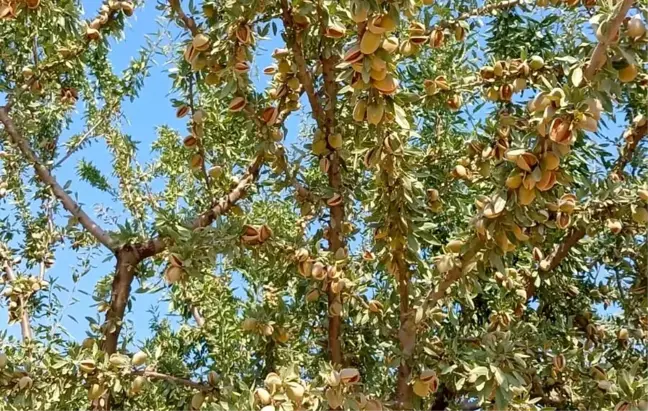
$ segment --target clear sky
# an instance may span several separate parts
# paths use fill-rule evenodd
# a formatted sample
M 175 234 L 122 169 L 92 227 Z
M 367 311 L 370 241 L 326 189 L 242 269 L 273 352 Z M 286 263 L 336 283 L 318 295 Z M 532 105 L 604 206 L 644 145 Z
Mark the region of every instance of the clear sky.
M 138 161 L 145 162 L 150 159 L 150 147 L 156 136 L 156 126 L 167 125 L 184 132 L 186 122 L 175 118 L 175 109 L 170 105 L 168 92 L 171 88 L 171 82 L 166 71 L 170 68 L 162 56 L 158 56 L 138 99 L 133 102 L 124 102 L 122 111 L 127 115 L 127 121 L 122 121 L 122 130 L 139 143 Z M 108 194 L 95 189 L 78 179 L 75 166 L 80 159 L 90 161 L 115 183 L 112 173 L 112 158 L 100 137 L 89 147 L 73 155 L 55 174 L 61 184 L 72 181 L 71 189 L 77 194 L 87 213 L 93 215 L 95 205 L 102 204 L 119 211 L 118 206 Z M 60 295 L 61 302 L 70 301 L 71 305 L 66 310 L 61 325 L 76 339 L 83 339 L 89 326 L 84 317 L 90 316 L 102 323 L 104 314 L 99 314 L 90 296 L 97 280 L 114 270 L 114 259 L 104 252 L 105 258 L 94 258 L 93 263 L 94 268 L 76 284 L 76 290 L 85 290 L 87 294 L 67 292 Z M 155 33 L 158 29 L 157 20 L 159 13 L 155 8 L 157 1 L 148 0 L 143 7 L 136 10 L 134 17 L 129 19 L 124 41 L 112 43 L 111 59 L 115 72 L 119 72 L 127 66 L 132 56 L 136 56 L 140 47 L 146 44 L 145 39 L 146 35 Z M 141 339 L 149 335 L 148 323 L 150 319 L 149 308 L 156 305 L 161 313 L 167 312 L 167 303 L 161 300 L 163 293 L 153 294 L 133 294 L 135 309 L 127 314 L 127 319 L 133 322 L 137 337 Z M 57 279 L 57 283 L 72 291 L 74 286 L 72 279 L 72 268 L 77 262 L 75 253 L 70 250 L 62 249 L 56 253 L 56 262 L 47 275 Z M 271 63 L 270 52 L 280 45 L 274 40 L 263 42 L 255 60 L 253 78 L 258 89 L 265 88 L 268 79 L 260 73 L 261 69 Z M 77 111 L 76 120 L 71 128 L 65 132 L 61 142 L 66 141 L 70 136 L 83 130 L 84 125 L 79 116 L 83 111 L 81 105 Z M 286 125 L 291 132 L 287 142 L 294 142 L 299 126 L 300 114 L 293 114 Z M 83 0 L 85 15 L 89 18 L 95 15 L 101 4 L 101 0 Z M 604 133 L 615 139 L 622 133 L 623 117 L 610 122 L 610 129 Z M 7 326 L 7 317 L 5 308 L 0 306 L 0 330 Z M 10 335 L 19 336 L 19 324 L 9 327 Z M 179 29 L 171 24 L 171 30 L 177 34 Z M 140 286 L 135 283 L 132 289 L 136 289 Z M 74 316 L 78 323 L 67 316 Z

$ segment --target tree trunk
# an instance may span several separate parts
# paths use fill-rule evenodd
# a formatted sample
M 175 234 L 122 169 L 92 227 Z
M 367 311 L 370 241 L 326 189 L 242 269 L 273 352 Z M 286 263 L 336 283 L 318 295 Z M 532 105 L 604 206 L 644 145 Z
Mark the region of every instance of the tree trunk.
M 343 361 L 340 337 L 341 316 L 329 316 L 328 327 L 328 352 L 330 361 L 335 365 L 342 365 Z M 344 219 L 344 206 L 340 205 L 330 208 L 329 245 L 329 249 L 333 254 L 340 248 L 344 246 L 341 238 L 342 232 L 342 226 Z M 340 192 L 342 181 L 340 171 L 340 160 L 335 152 L 331 157 L 331 163 L 329 171 L 329 179 L 330 185 L 334 190 L 334 192 Z M 329 309 L 336 299 L 341 299 L 341 296 L 337 295 L 329 288 L 327 292 L 328 304 Z
M 399 300 L 400 327 L 399 332 L 399 337 L 402 353 L 402 358 L 398 368 L 397 383 L 397 401 L 399 405 L 399 409 L 411 409 L 412 405 L 412 387 L 409 382 L 411 371 L 408 362 L 414 348 L 416 338 L 414 325 L 409 314 L 409 274 L 403 254 L 404 250 L 400 249 L 395 252 L 394 258 L 396 259 Z

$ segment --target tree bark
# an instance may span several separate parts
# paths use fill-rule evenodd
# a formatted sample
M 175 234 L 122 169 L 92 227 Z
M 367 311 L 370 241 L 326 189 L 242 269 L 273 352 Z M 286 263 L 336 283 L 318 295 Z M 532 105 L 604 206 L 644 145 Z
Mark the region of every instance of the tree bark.
M 131 286 L 137 267 L 141 259 L 136 249 L 131 246 L 123 246 L 116 254 L 117 258 L 114 279 L 113 277 L 110 308 L 107 312 L 105 326 L 108 327 L 105 333 L 105 339 L 103 347 L 104 351 L 108 356 L 116 352 L 126 307 L 129 299 Z
M 409 271 L 403 255 L 404 249 L 399 249 L 395 253 L 399 299 L 399 315 L 400 319 L 399 338 L 402 354 L 402 358 L 398 368 L 397 383 L 397 399 L 400 409 L 411 409 L 412 405 L 412 396 L 413 392 L 412 387 L 409 383 L 411 373 L 411 369 L 408 362 L 415 345 L 416 334 L 410 314 L 409 299 Z

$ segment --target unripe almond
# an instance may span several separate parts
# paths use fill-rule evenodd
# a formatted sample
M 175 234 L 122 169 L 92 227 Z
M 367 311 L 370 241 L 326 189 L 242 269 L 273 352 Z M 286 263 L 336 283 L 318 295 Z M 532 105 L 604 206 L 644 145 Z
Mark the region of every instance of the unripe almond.
M 133 355 L 131 362 L 134 366 L 140 366 L 145 364 L 148 359 L 148 354 L 142 351 L 139 351 Z
M 131 384 L 131 392 L 134 394 L 139 393 L 145 385 L 146 381 L 145 377 L 141 376 L 137 376 L 133 381 Z
M 271 403 L 272 399 L 271 394 L 265 389 L 260 387 L 255 390 L 254 395 L 256 401 L 260 404 L 265 406 Z
M 210 45 L 210 40 L 205 34 L 199 33 L 193 38 L 192 43 L 192 45 L 195 50 L 200 51 L 204 51 L 208 50 Z
M 367 3 L 361 2 L 353 2 L 351 5 L 351 14 L 352 20 L 356 23 L 362 23 L 367 20 L 369 11 L 369 7 Z
M 80 361 L 79 366 L 80 371 L 85 372 L 83 373 L 89 374 L 95 371 L 96 367 L 95 361 L 90 359 L 86 360 L 84 360 Z
M 636 39 L 642 37 L 646 32 L 646 28 L 644 24 L 641 19 L 641 17 L 638 13 L 628 20 L 627 28 L 627 32 L 629 37 Z
M 525 206 L 530 204 L 534 201 L 536 196 L 535 189 L 528 189 L 523 186 L 518 188 L 518 203 L 521 205 Z
M 560 159 L 559 158 L 554 152 L 550 151 L 547 151 L 541 161 L 541 167 L 546 170 L 555 170 L 559 167 L 560 163 Z
M 4 369 L 7 365 L 9 361 L 8 358 L 8 356 L 4 353 L 0 353 L 0 370 Z
M 435 29 L 431 31 L 429 43 L 432 48 L 438 48 L 442 47 L 444 43 L 445 37 L 444 33 L 442 29 Z
M 305 297 L 307 302 L 314 302 L 318 300 L 320 296 L 320 294 L 318 290 L 317 289 L 313 289 Z
M 424 398 L 430 395 L 430 389 L 428 383 L 424 382 L 419 379 L 417 379 L 414 383 L 412 389 L 414 393 L 418 396 Z
M 564 355 L 562 354 L 558 354 L 560 355 L 555 356 L 553 360 L 553 368 L 558 372 L 560 372 L 564 370 L 566 365 L 566 361 Z
M 633 206 L 632 209 L 632 219 L 637 223 L 642 225 L 648 223 L 648 209 L 644 206 L 645 207 L 639 206 Z
M 515 189 L 519 188 L 522 184 L 522 176 L 518 171 L 514 171 L 506 180 L 505 183 L 506 187 L 510 189 Z
M 617 219 L 608 219 L 606 223 L 607 226 L 610 231 L 614 234 L 619 234 L 622 230 L 623 226 L 621 222 Z
M 626 83 L 631 82 L 636 78 L 638 74 L 638 70 L 636 65 L 632 64 L 627 64 L 627 65 L 619 70 L 618 73 L 619 80 L 623 83 Z
M 191 408 L 194 410 L 198 410 L 202 407 L 205 397 L 203 393 L 201 392 L 197 392 L 192 396 L 191 401 Z
M 384 105 L 376 103 L 370 103 L 367 108 L 367 120 L 369 124 L 376 125 L 380 123 L 383 117 L 384 113 Z
M 300 384 L 295 382 L 291 382 L 285 387 L 286 394 L 290 400 L 299 406 L 302 403 L 305 392 L 305 388 Z
M 34 382 L 28 375 L 25 376 L 18 380 L 18 387 L 22 390 L 26 389 L 30 389 Z
M 229 110 L 232 112 L 238 112 L 242 110 L 246 106 L 247 102 L 244 97 L 243 97 L 237 96 L 239 97 L 235 97 L 230 103 L 229 106 Z
M 334 134 L 329 134 L 328 138 L 328 142 L 329 146 L 335 150 L 336 150 L 342 147 L 343 143 L 343 139 L 341 134 L 339 133 L 332 133 Z
M 637 193 L 638 193 L 639 198 L 644 201 L 648 202 L 648 190 L 646 189 L 639 189 Z
M 361 99 L 357 101 L 353 111 L 353 118 L 354 120 L 359 122 L 364 121 L 367 109 L 367 104 L 366 100 Z
M 253 318 L 247 318 L 242 322 L 241 327 L 244 331 L 254 331 L 256 328 L 258 324 L 257 320 Z
M 382 42 L 382 35 L 373 33 L 369 30 L 366 30 L 361 40 L 360 46 L 360 50 L 363 54 L 367 55 L 372 54 L 379 48 Z
M 380 302 L 372 299 L 368 303 L 368 308 L 370 312 L 377 313 L 382 312 L 383 306 L 384 305 Z
M 537 56 L 532 56 L 530 60 L 529 61 L 529 67 L 533 70 L 539 70 L 543 68 L 545 64 L 545 63 L 542 57 L 535 55 Z
M 330 387 L 325 390 L 325 397 L 327 401 L 329 409 L 334 409 L 341 408 L 344 402 L 344 398 L 341 390 L 335 389 Z
M 349 384 L 354 384 L 360 381 L 360 375 L 358 370 L 354 368 L 345 368 L 340 371 L 340 380 L 342 384 L 351 385 Z
M 165 277 L 166 281 L 170 284 L 173 284 L 179 281 L 183 278 L 184 274 L 184 270 L 180 267 L 174 266 L 169 266 L 165 272 Z
M 628 340 L 629 336 L 629 333 L 627 329 L 625 328 L 621 328 L 618 333 L 617 338 L 618 340 L 623 341 L 624 341 Z
M 195 170 L 201 168 L 203 164 L 203 157 L 199 154 L 195 154 L 191 157 L 190 161 L 190 165 L 191 169 Z
M 464 244 L 464 242 L 460 240 L 450 240 L 446 246 L 447 250 L 453 253 L 459 253 Z
M 177 118 L 181 118 L 185 116 L 189 113 L 190 109 L 188 106 L 184 105 L 183 105 L 177 108 L 176 115 Z
M 88 391 L 88 397 L 92 402 L 102 396 L 105 390 L 98 384 L 97 385 L 96 383 L 91 385 Z
M 397 38 L 395 37 L 389 37 L 384 39 L 381 45 L 382 48 L 390 54 L 394 53 L 399 47 L 399 42 Z

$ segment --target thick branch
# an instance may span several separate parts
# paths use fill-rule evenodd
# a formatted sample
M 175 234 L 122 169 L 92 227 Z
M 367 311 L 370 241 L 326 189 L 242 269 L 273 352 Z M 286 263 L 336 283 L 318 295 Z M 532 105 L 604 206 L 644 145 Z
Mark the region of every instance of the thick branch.
M 416 337 L 416 330 L 410 318 L 409 297 L 409 274 L 403 254 L 404 250 L 397 250 L 395 257 L 398 270 L 397 276 L 399 299 L 399 318 L 400 322 L 399 333 L 399 340 L 403 357 L 398 367 L 397 382 L 397 399 L 400 409 L 411 409 L 411 404 L 413 391 L 409 382 L 411 371 L 408 361 L 415 343 Z
M 105 331 L 105 340 L 103 348 L 107 355 L 117 352 L 118 342 L 126 307 L 129 299 L 131 286 L 137 266 L 141 262 L 143 258 L 138 254 L 137 250 L 129 246 L 125 246 L 118 251 L 115 271 L 115 275 L 113 279 L 110 307 L 106 314 Z
M 282 14 L 282 19 L 287 33 L 289 33 L 290 45 L 293 52 L 294 59 L 298 69 L 297 76 L 306 93 L 316 122 L 321 126 L 324 119 L 324 114 L 321 107 L 321 104 L 317 96 L 314 86 L 313 79 L 308 69 L 303 50 L 302 40 L 294 26 L 290 8 L 287 0 L 281 0 Z
M 605 63 L 607 59 L 607 49 L 609 45 L 613 43 L 619 32 L 619 28 L 628 12 L 632 6 L 634 0 L 622 0 L 624 1 L 617 6 L 618 8 L 613 17 L 609 20 L 604 37 L 595 47 L 588 64 L 584 72 L 585 77 L 591 80 L 596 73 Z
M 580 228 L 575 228 L 570 233 L 550 255 L 546 257 L 542 264 L 540 266 L 543 271 L 552 271 L 557 267 L 568 254 L 571 249 L 585 236 L 587 230 Z
M 22 297 L 20 297 L 19 302 L 20 302 L 21 316 L 21 332 L 23 340 L 26 341 L 32 338 L 29 316 L 28 316 L 25 299 Z M 3 263 L 3 266 L 8 282 L 11 283 L 15 281 L 16 277 L 10 264 L 8 260 Z
M 436 288 L 429 291 L 423 303 L 422 308 L 424 312 L 431 306 L 434 307 L 438 301 L 444 297 L 446 292 L 452 285 L 466 274 L 461 269 L 455 268 L 448 273 L 446 277 Z M 482 248 L 483 244 L 480 242 L 470 248 L 461 256 L 461 260 L 464 266 L 470 263 L 474 257 Z
M 41 162 L 24 137 L 17 130 L 5 107 L 0 107 L 0 120 L 9 136 L 10 140 L 17 146 L 23 155 L 33 166 L 40 180 L 51 188 L 54 194 L 61 202 L 66 210 L 76 217 L 83 227 L 99 242 L 112 251 L 116 251 L 117 247 L 113 239 L 89 216 L 80 207 L 72 198 L 59 184 L 51 173 Z
M 237 185 L 231 192 L 220 199 L 213 204 L 210 209 L 203 213 L 194 220 L 191 225 L 191 230 L 207 227 L 217 218 L 226 213 L 243 197 L 250 186 L 257 178 L 261 167 L 264 161 L 264 154 L 260 153 L 255 159 Z M 143 244 L 137 246 L 140 255 L 144 258 L 154 256 L 164 251 L 167 247 L 163 237 L 159 236 Z
M 180 0 L 168 0 L 172 10 L 176 13 L 178 17 L 183 24 L 185 28 L 189 30 L 193 36 L 196 36 L 199 32 L 194 19 L 186 15 L 181 7 Z

